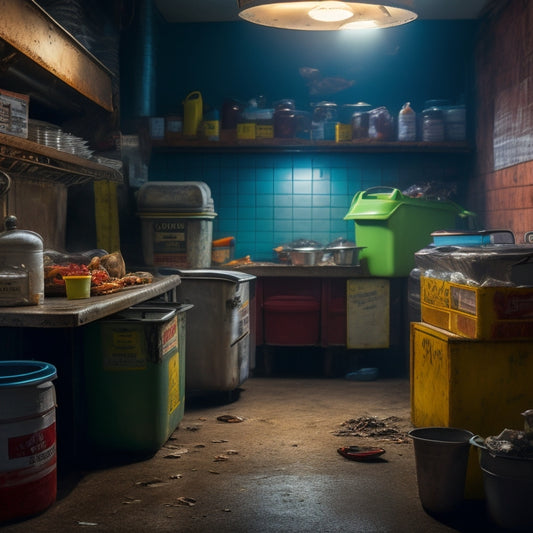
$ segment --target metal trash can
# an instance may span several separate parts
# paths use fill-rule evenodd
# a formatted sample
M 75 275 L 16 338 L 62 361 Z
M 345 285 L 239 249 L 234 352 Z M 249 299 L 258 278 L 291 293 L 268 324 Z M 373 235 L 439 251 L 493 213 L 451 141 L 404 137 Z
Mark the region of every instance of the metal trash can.
M 181 282 L 176 289 L 177 299 L 180 304 L 194 304 L 187 319 L 186 395 L 213 392 L 232 392 L 249 377 L 250 370 L 253 366 L 255 348 L 255 276 L 240 272 L 203 269 L 191 270 L 159 269 L 164 274 L 177 274 L 181 276 Z
M 138 214 L 141 220 L 142 244 L 143 257 L 146 265 L 153 266 L 169 266 L 181 268 L 207 268 L 211 266 L 212 246 L 212 232 L 213 220 L 216 216 L 209 186 L 202 182 L 169 182 L 148 182 L 140 188 L 137 196 Z

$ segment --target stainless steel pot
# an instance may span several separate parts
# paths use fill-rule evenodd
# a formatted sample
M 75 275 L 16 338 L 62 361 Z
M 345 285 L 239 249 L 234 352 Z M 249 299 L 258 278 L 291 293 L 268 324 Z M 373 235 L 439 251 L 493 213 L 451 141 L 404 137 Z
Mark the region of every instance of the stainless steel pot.
M 290 261 L 293 266 L 311 266 L 315 265 L 321 261 L 324 251 L 322 248 L 296 248 L 288 251 Z
M 347 247 L 345 248 L 336 248 L 328 249 L 327 251 L 332 254 L 335 265 L 349 266 L 359 266 L 359 251 L 365 247 Z
M 351 266 L 359 266 L 359 251 L 366 247 L 357 247 L 355 243 L 344 238 L 340 237 L 328 244 L 325 250 L 327 253 L 331 254 L 336 265 Z

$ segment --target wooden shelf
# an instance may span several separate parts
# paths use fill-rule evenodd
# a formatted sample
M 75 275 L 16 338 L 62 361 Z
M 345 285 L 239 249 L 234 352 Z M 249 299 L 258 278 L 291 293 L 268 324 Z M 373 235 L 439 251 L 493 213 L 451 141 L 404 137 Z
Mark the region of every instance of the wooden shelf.
M 348 142 L 322 141 L 311 141 L 303 139 L 281 139 L 214 141 L 184 139 L 170 143 L 163 141 L 152 141 L 152 148 L 154 152 L 229 153 L 304 153 L 308 152 L 313 153 L 448 153 L 467 154 L 472 152 L 472 146 L 467 142 L 446 142 L 438 143 L 424 142 L 374 141 L 360 140 Z

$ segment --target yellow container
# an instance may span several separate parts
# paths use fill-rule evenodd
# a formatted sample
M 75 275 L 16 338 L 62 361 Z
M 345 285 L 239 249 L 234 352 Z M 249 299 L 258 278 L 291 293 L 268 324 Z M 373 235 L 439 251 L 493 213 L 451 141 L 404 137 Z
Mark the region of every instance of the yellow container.
M 531 341 L 526 340 L 504 341 L 485 341 L 466 339 L 430 325 L 414 322 L 411 325 L 410 373 L 411 389 L 411 416 L 413 425 L 417 427 L 438 426 L 463 428 L 484 437 L 498 434 L 505 428 L 523 429 L 523 418 L 520 413 L 533 406 L 533 388 L 531 384 L 533 373 L 533 353 Z M 475 456 L 470 462 L 467 478 L 467 493 L 472 497 L 479 497 L 482 493 L 482 477 Z
M 90 297 L 91 281 L 91 275 L 75 275 L 71 276 L 64 276 L 63 279 L 65 281 L 66 293 L 67 299 L 82 299 Z
M 352 128 L 351 124 L 347 124 L 337 123 L 335 127 L 335 138 L 336 142 L 344 142 L 352 140 Z
M 237 126 L 237 139 L 242 140 L 252 140 L 256 139 L 256 127 L 255 123 L 238 123 Z
M 272 124 L 256 124 L 255 132 L 257 140 L 258 139 L 273 139 L 274 135 L 274 131 L 273 126 Z
M 533 338 L 533 288 L 495 286 L 489 287 L 473 287 L 422 276 L 420 280 L 421 315 L 422 321 L 447 330 L 458 335 L 473 339 L 503 339 L 508 340 Z
M 201 93 L 198 91 L 194 91 L 189 93 L 183 102 L 184 113 L 183 134 L 187 137 L 196 137 L 198 134 L 203 115 L 203 102 Z

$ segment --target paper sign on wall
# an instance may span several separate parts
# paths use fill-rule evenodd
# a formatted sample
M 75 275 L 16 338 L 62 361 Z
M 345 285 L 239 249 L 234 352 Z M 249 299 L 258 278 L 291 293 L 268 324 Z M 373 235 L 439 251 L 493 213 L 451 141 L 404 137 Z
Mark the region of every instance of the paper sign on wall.
M 390 302 L 389 279 L 353 279 L 347 280 L 347 348 L 352 349 L 387 348 L 390 343 Z

